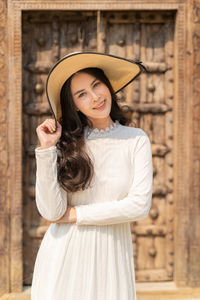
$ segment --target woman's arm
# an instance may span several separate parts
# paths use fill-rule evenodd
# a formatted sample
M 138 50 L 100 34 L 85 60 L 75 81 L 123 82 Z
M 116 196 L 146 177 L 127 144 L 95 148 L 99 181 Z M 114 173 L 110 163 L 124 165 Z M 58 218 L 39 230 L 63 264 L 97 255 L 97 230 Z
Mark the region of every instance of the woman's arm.
M 45 149 L 40 149 L 39 147 L 35 149 L 36 163 L 36 204 L 39 212 L 41 216 L 50 221 L 54 221 L 59 219 L 63 216 L 67 209 L 67 193 L 59 184 L 57 180 L 57 150 L 56 146 L 52 146 Z
M 139 139 L 135 150 L 132 157 L 133 159 L 134 171 L 134 178 L 130 189 L 127 196 L 121 200 L 117 200 L 99 203 L 75 206 L 77 219 L 76 224 L 79 225 L 107 225 L 127 222 L 136 221 L 146 217 L 148 214 L 150 209 L 152 196 L 152 187 L 153 177 L 152 158 L 151 145 L 148 137 L 145 133 Z

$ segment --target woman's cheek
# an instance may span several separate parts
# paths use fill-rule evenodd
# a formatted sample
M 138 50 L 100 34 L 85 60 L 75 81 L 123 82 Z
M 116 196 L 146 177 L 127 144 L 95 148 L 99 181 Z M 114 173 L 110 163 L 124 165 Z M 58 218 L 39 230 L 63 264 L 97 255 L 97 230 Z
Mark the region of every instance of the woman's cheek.
M 81 111 L 86 112 L 88 111 L 91 106 L 91 104 L 89 100 L 87 99 L 83 100 L 82 99 L 81 103 L 79 103 L 78 107 Z

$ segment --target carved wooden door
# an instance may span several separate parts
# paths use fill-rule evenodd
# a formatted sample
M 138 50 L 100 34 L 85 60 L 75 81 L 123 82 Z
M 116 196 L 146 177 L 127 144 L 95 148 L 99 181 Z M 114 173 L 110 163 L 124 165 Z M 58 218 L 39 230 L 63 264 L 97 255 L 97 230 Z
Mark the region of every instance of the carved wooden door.
M 37 145 L 36 128 L 42 121 L 51 116 L 45 94 L 45 83 L 48 72 L 53 64 L 61 57 L 73 51 L 80 51 L 85 50 L 105 52 L 136 60 L 142 61 L 148 69 L 148 73 L 143 74 L 130 85 L 118 94 L 119 102 L 127 112 L 133 125 L 141 128 L 147 132 L 152 144 L 154 175 L 154 184 L 152 204 L 149 216 L 145 219 L 131 224 L 136 274 L 136 281 L 164 281 L 173 279 L 174 243 L 173 244 L 174 228 L 173 171 L 173 59 L 174 15 L 169 12 L 112 12 L 65 12 L 27 12 L 23 14 L 23 164 L 23 215 L 24 235 L 23 239 L 24 271 L 24 284 L 31 284 L 33 268 L 39 245 L 49 223 L 39 216 L 35 202 L 35 170 L 36 172 L 34 150 Z

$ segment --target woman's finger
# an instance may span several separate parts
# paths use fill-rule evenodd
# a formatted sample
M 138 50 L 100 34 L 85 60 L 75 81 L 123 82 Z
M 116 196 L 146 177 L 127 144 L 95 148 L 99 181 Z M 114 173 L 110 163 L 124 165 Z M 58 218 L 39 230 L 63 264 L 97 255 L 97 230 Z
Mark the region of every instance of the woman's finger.
M 50 125 L 47 121 L 45 124 L 41 124 L 40 127 L 42 131 L 49 132 L 53 132 L 53 130 L 51 124 Z
M 50 126 L 51 130 L 51 131 L 55 131 L 55 120 L 53 119 L 47 119 L 44 121 L 44 125 L 48 125 L 47 124 Z
M 55 131 L 55 127 L 53 123 L 52 125 L 52 122 L 47 122 L 49 125 L 51 129 L 51 131 Z

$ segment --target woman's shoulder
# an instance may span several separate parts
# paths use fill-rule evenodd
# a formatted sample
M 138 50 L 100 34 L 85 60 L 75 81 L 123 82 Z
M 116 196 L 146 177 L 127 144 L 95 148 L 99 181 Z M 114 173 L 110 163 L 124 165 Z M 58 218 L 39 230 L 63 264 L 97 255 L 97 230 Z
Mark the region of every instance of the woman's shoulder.
M 139 127 L 134 127 L 125 125 L 121 125 L 120 138 L 126 140 L 130 146 L 131 149 L 139 149 L 142 147 L 146 147 L 151 148 L 151 142 L 147 132 L 141 128 Z
M 151 146 L 151 142 L 147 132 L 141 128 L 137 127 L 126 126 L 122 125 L 121 128 L 121 134 L 128 142 L 128 146 L 130 153 L 131 157 L 135 157 L 135 154 L 138 153 L 143 153 L 142 156 L 145 152 L 145 156 L 148 153 L 152 154 Z
M 148 137 L 147 131 L 146 133 L 142 128 L 129 126 L 120 124 L 121 128 L 121 131 L 124 136 L 132 138 L 140 138 L 142 136 Z

